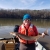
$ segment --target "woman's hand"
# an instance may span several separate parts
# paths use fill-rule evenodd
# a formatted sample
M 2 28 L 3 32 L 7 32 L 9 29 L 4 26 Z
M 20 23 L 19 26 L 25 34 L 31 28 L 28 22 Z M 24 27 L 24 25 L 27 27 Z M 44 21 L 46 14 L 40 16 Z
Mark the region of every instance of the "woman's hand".
M 45 35 L 46 34 L 42 33 L 42 37 L 45 37 Z
M 45 35 L 50 36 L 48 34 L 48 30 L 46 30 L 46 32 L 45 30 L 43 34 L 42 32 L 42 37 L 45 37 Z

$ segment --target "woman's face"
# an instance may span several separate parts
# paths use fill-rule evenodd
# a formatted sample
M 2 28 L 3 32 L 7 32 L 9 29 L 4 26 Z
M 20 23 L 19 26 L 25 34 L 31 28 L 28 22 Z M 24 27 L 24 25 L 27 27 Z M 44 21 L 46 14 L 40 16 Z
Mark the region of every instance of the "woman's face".
M 31 23 L 30 19 L 27 19 L 22 22 L 26 25 L 29 25 Z

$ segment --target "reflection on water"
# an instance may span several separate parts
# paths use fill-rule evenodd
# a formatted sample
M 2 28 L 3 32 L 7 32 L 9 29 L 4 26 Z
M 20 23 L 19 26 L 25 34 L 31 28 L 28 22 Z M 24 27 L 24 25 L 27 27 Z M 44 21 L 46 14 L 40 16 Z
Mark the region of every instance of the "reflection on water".
M 0 19 L 0 26 L 10 26 L 11 25 L 12 26 L 18 24 L 19 26 L 22 22 L 22 20 L 20 19 Z M 38 19 L 40 20 L 35 19 L 37 20 L 32 20 L 32 23 L 37 26 L 40 27 L 50 27 L 50 20 L 42 20 Z
M 0 19 L 0 26 L 7 26 L 8 24 L 8 26 L 12 25 L 21 24 L 22 21 L 18 19 Z
M 33 20 L 32 23 L 39 27 L 47 27 L 45 28 L 50 27 L 50 20 L 42 20 L 38 19 L 40 20 Z

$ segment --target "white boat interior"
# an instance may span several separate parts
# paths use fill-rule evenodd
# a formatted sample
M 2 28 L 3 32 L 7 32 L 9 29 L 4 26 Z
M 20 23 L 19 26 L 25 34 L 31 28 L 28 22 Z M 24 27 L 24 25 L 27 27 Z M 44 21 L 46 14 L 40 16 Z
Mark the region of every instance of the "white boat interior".
M 47 50 L 38 42 L 36 42 L 36 46 L 37 44 L 36 49 L 37 50 Z

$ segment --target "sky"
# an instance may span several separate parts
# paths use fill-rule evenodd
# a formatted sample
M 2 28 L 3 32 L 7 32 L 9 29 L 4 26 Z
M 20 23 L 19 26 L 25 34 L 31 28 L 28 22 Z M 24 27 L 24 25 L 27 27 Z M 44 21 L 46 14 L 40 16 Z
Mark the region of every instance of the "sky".
M 0 0 L 0 8 L 7 9 L 24 9 L 37 10 L 46 9 L 50 9 L 50 0 Z

